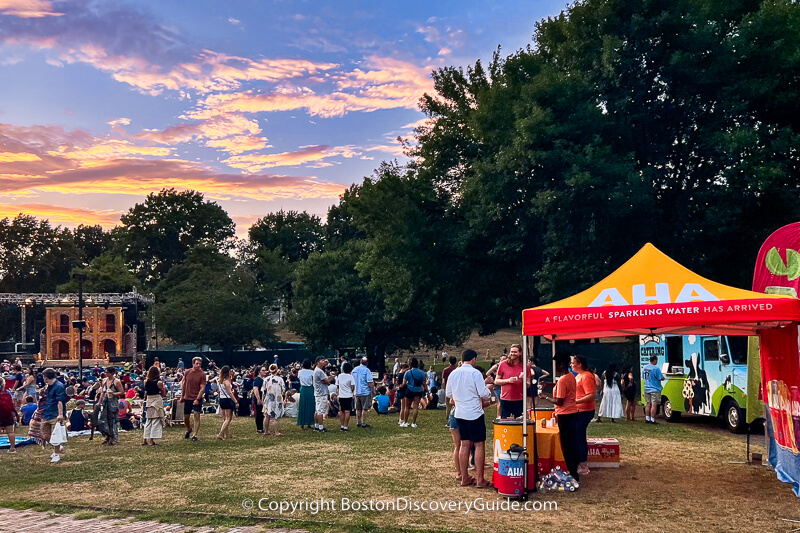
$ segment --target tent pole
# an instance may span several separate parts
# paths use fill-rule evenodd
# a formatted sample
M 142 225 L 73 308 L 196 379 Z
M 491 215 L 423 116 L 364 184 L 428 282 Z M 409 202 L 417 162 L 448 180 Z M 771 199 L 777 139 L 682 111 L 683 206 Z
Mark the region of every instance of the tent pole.
M 528 429 L 527 420 L 527 371 L 528 349 L 528 337 L 523 335 L 523 358 L 522 362 L 523 370 L 523 439 L 523 446 L 527 447 L 528 438 L 527 427 Z M 524 490 L 527 494 L 528 486 L 528 469 L 527 466 L 524 470 L 523 475 Z M 528 454 L 526 448 L 526 456 Z
M 552 376 L 553 382 L 555 385 L 556 377 L 556 364 L 555 360 L 556 352 L 556 335 L 552 335 L 551 341 L 552 363 Z

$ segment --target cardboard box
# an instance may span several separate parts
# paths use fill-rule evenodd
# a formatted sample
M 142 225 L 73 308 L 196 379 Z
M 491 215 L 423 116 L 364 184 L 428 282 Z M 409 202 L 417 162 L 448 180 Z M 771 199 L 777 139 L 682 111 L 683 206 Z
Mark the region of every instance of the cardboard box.
M 588 438 L 588 468 L 618 468 L 620 464 L 620 449 L 618 440 L 611 438 Z

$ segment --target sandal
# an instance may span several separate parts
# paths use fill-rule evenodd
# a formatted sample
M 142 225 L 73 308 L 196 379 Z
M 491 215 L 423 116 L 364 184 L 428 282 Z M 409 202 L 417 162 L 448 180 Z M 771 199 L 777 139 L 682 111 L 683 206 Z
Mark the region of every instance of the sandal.
M 463 487 L 465 487 L 470 486 L 475 484 L 475 478 L 471 477 L 470 477 L 468 482 L 465 484 L 462 480 L 461 485 Z

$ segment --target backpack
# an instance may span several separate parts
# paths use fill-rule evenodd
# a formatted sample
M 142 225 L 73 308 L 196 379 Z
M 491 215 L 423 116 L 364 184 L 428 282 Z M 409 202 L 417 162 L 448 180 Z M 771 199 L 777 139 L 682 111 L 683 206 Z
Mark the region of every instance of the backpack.
M 10 394 L 6 391 L 0 391 L 0 413 L 4 414 L 15 413 L 14 401 Z

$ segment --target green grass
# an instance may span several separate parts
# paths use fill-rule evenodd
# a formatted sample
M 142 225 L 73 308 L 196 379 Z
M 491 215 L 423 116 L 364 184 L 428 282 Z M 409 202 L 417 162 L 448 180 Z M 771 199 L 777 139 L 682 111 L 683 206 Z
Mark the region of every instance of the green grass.
M 316 532 L 351 531 L 385 533 L 428 531 L 517 531 L 520 517 L 495 513 L 347 512 L 297 513 L 293 516 L 242 508 L 243 498 L 299 501 L 316 499 L 385 500 L 401 497 L 463 501 L 479 497 L 493 500 L 497 493 L 458 487 L 452 476 L 450 436 L 444 425 L 444 411 L 420 412 L 419 429 L 399 429 L 395 416 L 369 415 L 370 430 L 357 429 L 352 419 L 350 433 L 338 432 L 338 420 L 325 423 L 331 432 L 323 435 L 298 429 L 293 418 L 278 421 L 282 437 L 256 436 L 253 419 L 234 419 L 232 442 L 213 439 L 221 424 L 218 416 L 204 415 L 198 444 L 183 439 L 183 428 L 167 428 L 161 447 L 140 446 L 141 432 L 121 434 L 122 445 L 108 449 L 83 437 L 71 440 L 61 463 L 50 465 L 48 452 L 36 447 L 21 447 L 17 456 L 0 458 L 0 506 L 75 513 L 87 519 L 97 513 L 118 518 L 127 517 L 181 523 L 188 527 L 248 525 L 270 520 L 269 527 L 304 528 Z M 564 512 L 523 514 L 544 530 L 564 528 L 581 529 L 589 522 L 599 529 L 630 527 L 639 520 L 648 525 L 674 521 L 675 529 L 718 529 L 707 519 L 725 509 L 732 521 L 747 529 L 776 530 L 776 516 L 792 517 L 797 503 L 789 490 L 763 469 L 729 464 L 744 459 L 743 441 L 698 423 L 648 425 L 621 421 L 590 425 L 590 435 L 619 438 L 622 449 L 622 469 L 592 472 L 576 494 L 533 494 L 532 499 L 555 500 Z M 708 494 L 720 491 L 727 493 L 726 505 L 697 503 L 687 508 L 684 495 L 693 489 L 691 477 L 699 472 L 715 486 Z

